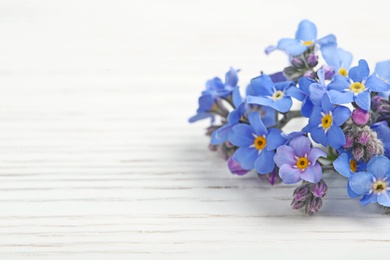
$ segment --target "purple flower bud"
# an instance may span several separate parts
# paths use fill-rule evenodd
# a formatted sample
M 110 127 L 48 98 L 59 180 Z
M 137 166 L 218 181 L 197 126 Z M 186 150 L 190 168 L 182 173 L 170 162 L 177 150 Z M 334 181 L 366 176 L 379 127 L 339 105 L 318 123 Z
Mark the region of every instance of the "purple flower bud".
M 295 200 L 300 201 L 304 201 L 311 195 L 310 192 L 310 185 L 306 184 L 304 184 L 295 189 L 294 193 L 293 194 Z
M 316 75 L 316 73 L 314 71 L 310 70 L 309 70 L 305 72 L 303 76 L 306 77 L 313 79 L 315 79 Z
M 325 75 L 325 79 L 327 80 L 331 80 L 335 74 L 336 73 L 333 67 L 330 67 L 325 65 L 322 67 Z
M 294 198 L 291 204 L 292 208 L 295 209 L 299 209 L 305 206 L 306 202 L 307 201 L 299 201 Z
M 313 53 L 311 53 L 307 56 L 306 61 L 309 67 L 313 68 L 314 67 L 318 64 L 318 56 Z
M 356 108 L 352 113 L 352 118 L 353 122 L 357 125 L 363 125 L 367 124 L 368 120 L 369 120 L 370 116 L 369 112 L 366 111 L 360 108 Z
M 354 158 L 356 161 L 360 161 L 363 158 L 364 154 L 364 149 L 363 151 L 362 147 L 358 146 L 359 147 L 355 147 L 352 151 L 352 154 Z
M 350 136 L 346 136 L 346 143 L 342 146 L 346 149 L 348 149 L 352 147 L 353 146 L 354 138 Z
M 385 103 L 384 103 L 380 105 L 379 105 L 377 109 L 378 112 L 381 113 L 389 113 L 390 111 L 390 105 Z
M 325 182 L 321 178 L 321 181 L 313 185 L 312 190 L 312 194 L 316 197 L 324 197 L 328 188 Z
M 358 143 L 359 143 L 363 145 L 367 144 L 369 142 L 370 138 L 370 137 L 369 133 L 363 131 L 359 134 L 357 139 Z
M 228 167 L 231 172 L 231 173 L 239 175 L 243 175 L 249 172 L 249 170 L 246 170 L 241 167 L 239 163 L 233 160 L 232 156 L 230 156 L 228 160 Z
M 291 64 L 295 67 L 300 69 L 305 67 L 305 62 L 301 59 L 297 57 L 293 57 L 291 61 Z
M 313 213 L 318 212 L 318 210 L 322 207 L 323 201 L 322 203 L 322 198 L 320 197 L 314 197 L 310 203 L 309 206 L 311 212 Z M 308 214 L 310 214 L 309 212 Z
M 277 167 L 275 167 L 273 171 L 271 173 L 267 174 L 267 179 L 270 184 L 273 185 L 276 183 L 278 183 L 282 181 L 280 177 L 279 176 L 279 168 Z
M 218 145 L 209 144 L 209 147 L 210 151 L 214 151 L 214 152 L 218 150 Z
M 371 106 L 373 110 L 377 110 L 380 105 L 383 104 L 384 100 L 385 101 L 381 96 L 377 95 L 378 96 L 373 97 L 371 101 Z

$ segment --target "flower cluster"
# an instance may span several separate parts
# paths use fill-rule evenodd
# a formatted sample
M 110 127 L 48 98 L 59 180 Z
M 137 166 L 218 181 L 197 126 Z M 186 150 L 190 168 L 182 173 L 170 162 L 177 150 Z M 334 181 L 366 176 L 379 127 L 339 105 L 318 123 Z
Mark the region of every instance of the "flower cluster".
M 346 194 L 351 198 L 359 198 L 362 204 L 377 203 L 383 207 L 386 213 L 390 212 L 390 68 L 390 60 L 378 62 L 372 73 L 366 60 L 360 59 L 355 64 L 351 53 L 338 47 L 336 37 L 332 34 L 317 39 L 317 27 L 306 19 L 299 23 L 295 38 L 283 38 L 274 46 L 266 47 L 266 54 L 279 50 L 287 54 L 289 63 L 283 70 L 270 74 L 262 73 L 251 80 L 247 86 L 244 98 L 238 84 L 238 69 L 230 68 L 223 81 L 216 77 L 206 82 L 206 87 L 199 99 L 199 107 L 195 116 L 188 120 L 192 122 L 207 118 L 211 119 L 211 124 L 206 133 L 211 137 L 210 150 L 219 151 L 233 174 L 242 175 L 254 170 L 264 180 L 268 180 L 272 185 L 279 183 L 299 185 L 294 191 L 291 205 L 293 209 L 303 209 L 309 215 L 317 212 L 321 207 L 327 191 L 327 185 L 322 176 L 326 174 L 339 174 L 345 177 Z M 287 122 L 301 116 L 306 122 L 293 132 L 286 132 L 284 128 Z

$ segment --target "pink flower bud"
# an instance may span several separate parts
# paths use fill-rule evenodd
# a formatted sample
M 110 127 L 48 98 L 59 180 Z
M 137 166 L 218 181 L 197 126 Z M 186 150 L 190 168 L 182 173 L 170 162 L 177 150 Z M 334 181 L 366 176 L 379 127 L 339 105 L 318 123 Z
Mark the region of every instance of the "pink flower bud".
M 353 120 L 355 124 L 359 125 L 363 125 L 367 124 L 368 120 L 369 120 L 370 116 L 368 112 L 360 108 L 356 108 L 352 113 L 352 120 Z

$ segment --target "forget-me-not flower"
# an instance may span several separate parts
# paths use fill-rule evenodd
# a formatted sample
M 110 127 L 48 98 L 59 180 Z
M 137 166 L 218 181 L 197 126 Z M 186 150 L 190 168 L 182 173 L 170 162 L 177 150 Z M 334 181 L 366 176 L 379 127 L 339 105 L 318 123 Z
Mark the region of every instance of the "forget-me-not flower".
M 338 48 L 336 43 L 329 43 L 321 46 L 321 52 L 323 57 L 327 64 L 333 68 L 336 73 L 343 76 L 347 76 L 352 62 L 353 57 L 351 53 L 340 48 Z

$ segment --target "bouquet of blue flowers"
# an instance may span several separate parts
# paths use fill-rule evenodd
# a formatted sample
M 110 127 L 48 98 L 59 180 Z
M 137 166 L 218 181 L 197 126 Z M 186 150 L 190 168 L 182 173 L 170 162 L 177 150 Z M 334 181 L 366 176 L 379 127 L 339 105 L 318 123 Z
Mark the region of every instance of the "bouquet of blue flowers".
M 271 183 L 300 184 L 294 191 L 291 205 L 293 209 L 302 209 L 310 215 L 318 211 L 321 207 L 327 191 L 327 185 L 321 176 L 326 172 L 336 172 L 347 178 L 346 193 L 352 198 L 360 198 L 361 204 L 377 203 L 383 206 L 385 213 L 390 213 L 390 99 L 390 60 L 377 63 L 372 75 L 365 59 L 359 60 L 357 66 L 351 67 L 353 54 L 338 47 L 336 38 L 333 34 L 317 39 L 317 27 L 307 19 L 300 22 L 294 39 L 282 38 L 276 45 L 266 48 L 267 55 L 276 50 L 285 52 L 288 56 L 290 65 L 281 71 L 270 75 L 262 74 L 252 79 L 246 89 L 246 98 L 242 97 L 238 84 L 238 70 L 232 68 L 226 73 L 224 81 L 217 77 L 206 81 L 206 88 L 198 99 L 199 107 L 195 116 L 191 117 L 188 121 L 193 122 L 203 119 L 211 119 L 211 124 L 205 133 L 211 137 L 210 150 L 219 151 L 233 174 L 242 175 L 254 170 L 263 178 Z M 286 133 L 283 128 L 291 120 L 299 117 L 306 118 L 304 127 L 293 132 Z M 300 107 L 293 111 L 293 98 Z

